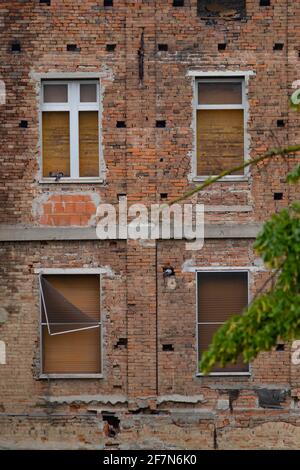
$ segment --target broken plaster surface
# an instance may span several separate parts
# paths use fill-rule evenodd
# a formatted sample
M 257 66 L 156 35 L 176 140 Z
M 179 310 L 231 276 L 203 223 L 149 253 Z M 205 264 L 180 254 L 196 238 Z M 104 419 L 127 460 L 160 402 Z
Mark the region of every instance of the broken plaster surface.
M 119 394 L 121 395 L 81 395 L 59 396 L 46 396 L 40 397 L 44 400 L 49 403 L 62 404 L 85 403 L 85 404 L 94 403 L 98 403 L 115 405 L 119 403 L 127 403 L 127 396 Z

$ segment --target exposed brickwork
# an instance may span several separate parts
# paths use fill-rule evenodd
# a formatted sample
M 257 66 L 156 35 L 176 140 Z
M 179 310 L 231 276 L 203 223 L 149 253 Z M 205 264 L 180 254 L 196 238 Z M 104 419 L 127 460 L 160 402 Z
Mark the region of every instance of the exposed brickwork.
M 51 195 L 42 206 L 43 213 L 40 217 L 39 221 L 41 225 L 52 226 L 84 226 L 89 225 L 90 221 L 95 218 L 97 207 L 89 195 L 84 195 L 80 194 L 69 195 L 67 194 L 59 194 Z
M 94 226 L 96 207 L 101 202 L 118 204 L 118 195 L 126 194 L 129 202 L 158 203 L 165 192 L 168 200 L 194 188 L 192 161 L 194 149 L 193 82 L 187 71 L 252 71 L 247 90 L 248 101 L 247 132 L 251 158 L 272 147 L 300 141 L 300 115 L 289 110 L 288 101 L 294 80 L 299 80 L 300 3 L 272 0 L 271 7 L 261 8 L 258 0 L 246 0 L 246 13 L 240 21 L 232 15 L 217 14 L 202 20 L 195 0 L 186 0 L 183 8 L 174 8 L 171 1 L 116 1 L 113 8 L 104 8 L 102 0 L 52 0 L 50 7 L 36 1 L 4 1 L 0 4 L 0 80 L 4 80 L 7 92 L 6 105 L 0 105 L 0 220 L 2 224 L 50 227 Z M 8 318 L 0 327 L 0 340 L 6 341 L 7 365 L 0 365 L 0 447 L 139 448 L 297 448 L 299 440 L 299 366 L 291 366 L 289 347 L 262 354 L 252 363 L 250 377 L 196 377 L 196 276 L 188 267 L 251 267 L 250 288 L 252 296 L 262 286 L 267 275 L 252 250 L 250 239 L 208 239 L 200 252 L 186 252 L 183 241 L 174 240 L 143 243 L 136 241 L 62 241 L 1 243 L 0 288 L 1 305 L 8 313 Z M 106 267 L 108 273 L 102 277 L 101 299 L 103 328 L 103 379 L 40 380 L 39 323 L 39 298 L 36 268 L 77 268 Z M 39 126 L 40 74 L 56 73 L 94 72 L 101 80 L 101 138 L 103 183 L 41 183 L 41 164 Z M 266 168 L 266 163 L 252 169 L 247 181 L 219 183 L 192 198 L 209 206 L 227 206 L 206 213 L 206 222 L 241 224 L 265 220 L 268 215 L 279 210 L 297 195 L 299 188 L 286 186 L 284 175 L 300 158 L 291 156 L 284 161 L 276 159 Z M 258 390 L 281 390 L 285 398 L 276 409 L 260 407 Z M 104 434 L 102 410 L 114 411 L 120 419 L 120 431 L 114 439 Z M 175 284 L 170 285 L 163 276 L 163 267 L 168 265 L 175 269 Z M 144 62 L 139 64 L 138 51 L 142 46 L 142 32 L 144 41 Z M 11 43 L 20 42 L 21 52 L 11 52 Z M 166 120 L 166 128 L 155 127 L 158 120 Z M 283 200 L 274 200 L 274 192 L 283 192 Z M 67 51 L 67 44 L 77 44 L 77 51 Z M 158 51 L 158 44 L 168 44 L 168 51 Z M 283 50 L 274 50 L 274 43 L 283 43 Z M 107 50 L 106 44 L 117 44 L 113 51 Z M 174 350 L 163 350 L 163 344 L 171 345 Z M 218 50 L 219 43 L 226 44 L 226 50 Z M 277 127 L 277 120 L 284 120 L 284 127 Z M 126 127 L 117 127 L 117 121 L 124 121 Z M 28 127 L 19 126 L 21 121 L 28 121 Z

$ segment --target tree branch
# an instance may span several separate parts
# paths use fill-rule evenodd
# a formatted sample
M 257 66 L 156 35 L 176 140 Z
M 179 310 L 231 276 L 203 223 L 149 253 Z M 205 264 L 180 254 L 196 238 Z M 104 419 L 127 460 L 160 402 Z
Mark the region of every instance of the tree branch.
M 241 170 L 249 166 L 257 164 L 262 161 L 271 158 L 275 156 L 284 156 L 290 153 L 300 151 L 300 144 L 282 148 L 275 148 L 270 150 L 264 154 L 254 159 L 249 160 L 240 165 L 227 170 L 225 170 L 218 175 L 207 179 L 200 185 L 196 186 L 195 188 L 179 197 L 161 206 L 161 210 L 162 209 L 171 205 L 182 201 L 188 198 L 226 176 Z

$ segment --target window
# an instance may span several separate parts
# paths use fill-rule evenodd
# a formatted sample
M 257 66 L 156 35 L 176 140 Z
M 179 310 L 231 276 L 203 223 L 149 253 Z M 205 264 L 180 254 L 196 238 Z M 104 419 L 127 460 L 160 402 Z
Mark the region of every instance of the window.
M 245 126 L 245 106 L 244 79 L 238 78 L 218 78 L 214 79 L 208 78 L 203 78 L 196 80 L 196 128 L 197 170 L 197 175 L 203 177 L 217 175 L 223 171 L 239 165 L 243 163 L 245 158 L 245 146 L 244 142 Z M 244 169 L 234 172 L 232 176 L 236 177 L 240 177 L 244 175 Z
M 198 310 L 197 314 L 198 318 L 198 358 L 200 362 L 202 353 L 207 350 L 215 333 L 222 324 L 233 315 L 242 313 L 243 309 L 248 305 L 248 274 L 246 271 L 210 272 L 201 272 L 197 271 L 198 303 Z M 230 364 L 223 368 L 217 365 L 210 371 L 215 374 L 229 373 L 230 374 L 237 374 L 248 373 L 248 365 L 239 360 L 236 364 Z
M 63 178 L 77 179 L 82 178 L 100 178 L 99 151 L 99 81 L 73 81 L 42 81 L 42 88 L 42 168 L 43 178 L 53 178 L 57 181 Z
M 223 18 L 226 20 L 239 20 L 246 17 L 246 0 L 197 0 L 197 5 L 198 15 L 203 18 Z
M 41 315 L 41 339 L 42 361 L 42 374 L 54 375 L 101 374 L 101 343 L 100 298 L 100 275 L 88 274 L 83 275 L 77 274 L 40 275 Z

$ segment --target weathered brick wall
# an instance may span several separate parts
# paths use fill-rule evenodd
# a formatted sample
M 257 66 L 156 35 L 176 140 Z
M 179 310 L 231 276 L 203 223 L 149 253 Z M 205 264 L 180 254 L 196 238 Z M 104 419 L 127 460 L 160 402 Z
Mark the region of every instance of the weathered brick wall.
M 253 71 L 248 88 L 249 109 L 248 128 L 251 156 L 255 157 L 271 147 L 300 141 L 300 115 L 289 111 L 288 100 L 294 80 L 299 80 L 300 3 L 271 0 L 271 7 L 261 8 L 258 0 L 246 0 L 246 17 L 239 22 L 221 17 L 204 20 L 197 14 L 197 0 L 186 0 L 183 8 L 174 8 L 171 1 L 115 0 L 113 8 L 104 8 L 102 0 L 51 0 L 51 6 L 43 5 L 37 0 L 0 2 L 0 80 L 4 80 L 7 92 L 6 105 L 0 105 L 0 223 L 45 227 L 95 225 L 95 209 L 99 202 L 118 203 L 118 194 L 126 194 L 129 202 L 160 202 L 162 192 L 169 200 L 194 187 L 192 180 L 193 131 L 192 80 L 186 73 L 192 69 L 206 71 L 222 70 Z M 58 447 L 63 439 L 65 447 L 178 448 L 296 448 L 299 440 L 299 371 L 290 365 L 290 348 L 262 354 L 253 364 L 250 378 L 196 378 L 195 319 L 195 273 L 187 271 L 186 266 L 251 266 L 251 293 L 262 285 L 266 276 L 251 249 L 252 239 L 207 240 L 200 253 L 184 251 L 183 242 L 173 241 L 145 244 L 137 242 L 61 241 L 6 243 L 1 244 L 1 304 L 9 313 L 8 319 L 0 328 L 0 336 L 7 344 L 7 366 L 0 365 L 0 418 L 2 447 L 19 446 Z M 104 380 L 52 380 L 48 382 L 37 379 L 39 362 L 38 289 L 35 267 L 94 267 L 108 266 L 112 273 L 103 278 Z M 93 72 L 101 75 L 102 103 L 102 145 L 106 176 L 105 184 L 60 183 L 40 184 L 39 109 L 39 74 L 50 72 Z M 296 196 L 299 188 L 288 188 L 283 179 L 286 172 L 298 159 L 288 158 L 252 169 L 248 182 L 218 183 L 193 199 L 206 203 L 206 221 L 213 223 L 244 223 L 263 220 Z M 120 419 L 120 431 L 115 438 L 108 437 L 101 413 L 113 410 Z M 176 288 L 170 289 L 162 275 L 162 267 L 171 264 L 176 271 Z M 144 33 L 144 74 L 139 78 L 138 55 Z M 11 43 L 17 40 L 21 43 L 21 53 L 11 53 Z M 66 44 L 77 44 L 80 52 L 67 52 Z M 128 338 L 128 348 L 116 345 L 120 338 Z M 166 128 L 156 128 L 156 120 L 166 120 Z M 161 351 L 164 343 L 173 345 L 174 351 Z M 283 200 L 275 201 L 273 192 L 283 192 Z M 113 53 L 106 50 L 106 44 L 117 44 Z M 158 52 L 158 44 L 168 44 L 168 50 Z M 28 121 L 28 128 L 18 127 L 21 120 Z M 218 50 L 218 43 L 227 43 L 226 50 Z M 274 50 L 275 43 L 283 43 L 283 50 Z M 117 121 L 125 121 L 126 127 L 117 128 Z M 284 127 L 278 127 L 278 120 L 284 120 Z M 273 399 L 277 408 L 270 408 Z
M 106 201 L 117 203 L 117 193 L 127 193 L 130 200 L 159 201 L 161 193 L 167 193 L 170 198 L 190 188 L 191 160 L 193 141 L 192 81 L 187 75 L 188 69 L 215 70 L 251 70 L 256 73 L 249 81 L 249 110 L 248 131 L 252 157 L 271 147 L 286 143 L 288 138 L 293 142 L 299 135 L 299 116 L 289 110 L 287 98 L 294 80 L 298 78 L 299 45 L 298 4 L 289 5 L 289 16 L 285 1 L 273 0 L 271 7 L 259 7 L 258 1 L 247 1 L 247 21 L 229 21 L 220 17 L 213 22 L 202 20 L 197 14 L 197 0 L 191 0 L 182 8 L 173 8 L 171 0 L 159 2 L 125 2 L 120 0 L 111 8 L 104 8 L 101 1 L 74 2 L 66 0 L 53 0 L 50 7 L 36 1 L 17 1 L 1 3 L 2 21 L 0 27 L 2 61 L 0 74 L 6 85 L 8 102 L 1 109 L 2 175 L 2 223 L 40 223 L 48 225 L 80 225 L 92 223 L 85 212 L 78 221 L 78 213 L 74 207 L 71 217 L 57 217 L 55 222 L 44 215 L 47 208 L 47 199 L 70 191 L 76 202 L 76 193 L 83 191 Z M 107 174 L 107 185 L 51 184 L 39 184 L 40 155 L 38 131 L 39 114 L 38 110 L 39 88 L 36 73 L 59 72 L 93 72 L 102 74 L 102 141 Z M 288 201 L 288 190 L 282 179 L 288 165 L 294 163 L 289 160 L 286 164 L 274 162 L 268 172 L 253 170 L 254 179 L 236 184 L 219 183 L 210 191 L 198 196 L 200 201 L 214 205 L 251 206 L 250 212 L 222 212 L 222 220 L 235 220 L 243 222 L 253 219 L 261 219 Z M 140 83 L 137 54 L 144 30 L 144 78 Z M 21 43 L 21 53 L 11 53 L 11 43 L 17 40 Z M 77 44 L 81 52 L 66 52 L 66 44 Z M 284 193 L 283 202 L 274 202 L 273 195 L 275 191 Z M 166 120 L 166 128 L 155 129 L 156 120 Z M 168 51 L 158 52 L 158 44 L 168 44 Z M 107 52 L 106 44 L 117 44 L 114 52 Z M 218 51 L 218 43 L 226 42 L 226 51 Z M 28 128 L 19 128 L 20 120 L 28 120 Z M 117 121 L 125 121 L 127 128 L 116 128 Z M 273 50 L 275 43 L 283 43 L 283 50 Z M 278 128 L 276 122 L 283 119 L 285 126 Z
M 126 326 L 125 251 L 124 242 L 66 242 L 5 244 L 1 246 L 1 304 L 9 312 L 9 319 L 1 328 L 1 339 L 6 342 L 7 354 L 7 365 L 1 365 L 1 406 L 5 412 L 12 413 L 43 409 L 47 396 L 83 395 L 87 396 L 86 403 L 94 400 L 88 396 L 99 395 L 126 395 L 127 373 L 127 354 L 125 346 L 117 345 L 119 339 L 127 336 Z M 103 380 L 56 380 L 52 381 L 38 380 L 40 370 L 39 333 L 39 303 L 38 276 L 33 270 L 46 267 L 66 268 L 97 267 L 107 268 L 107 273 L 101 276 L 101 313 L 103 324 Z

